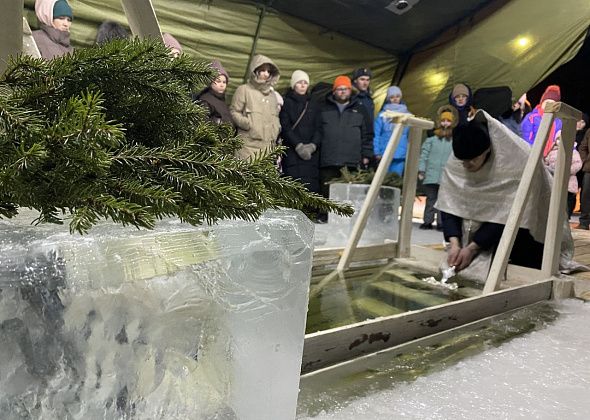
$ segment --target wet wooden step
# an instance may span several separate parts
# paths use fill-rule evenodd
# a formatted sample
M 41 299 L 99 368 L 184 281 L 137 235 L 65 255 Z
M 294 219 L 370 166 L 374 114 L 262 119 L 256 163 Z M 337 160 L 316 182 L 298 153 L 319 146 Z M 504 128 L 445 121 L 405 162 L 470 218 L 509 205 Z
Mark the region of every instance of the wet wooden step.
M 366 296 L 353 300 L 353 306 L 356 312 L 363 315 L 367 316 L 367 318 L 374 318 L 394 315 L 405 312 L 404 310 L 388 304 L 380 300 L 370 297 Z
M 419 290 L 394 282 L 387 280 L 383 280 L 369 284 L 367 287 L 367 295 L 374 296 L 381 299 L 386 302 L 390 302 L 397 307 L 403 308 L 407 310 L 412 310 L 448 303 L 450 298 L 434 294 L 429 290 Z M 405 305 L 403 301 L 407 302 Z
M 401 284 L 410 286 L 412 288 L 422 290 L 430 290 L 438 292 L 445 295 L 457 295 L 465 297 L 470 297 L 482 295 L 482 291 L 483 290 L 467 286 L 461 286 L 457 289 L 453 290 L 443 288 L 433 284 L 423 281 L 421 276 L 420 279 L 410 272 L 403 270 L 395 269 L 391 269 L 384 272 L 383 275 L 397 283 L 401 282 Z

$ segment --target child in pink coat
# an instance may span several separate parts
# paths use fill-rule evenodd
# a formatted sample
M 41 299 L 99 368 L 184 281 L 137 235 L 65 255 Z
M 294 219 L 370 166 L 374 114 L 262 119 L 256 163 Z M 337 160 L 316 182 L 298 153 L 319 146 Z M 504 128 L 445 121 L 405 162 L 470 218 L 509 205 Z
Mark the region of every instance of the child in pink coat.
M 580 155 L 576 149 L 574 148 L 572 156 L 572 160 L 570 170 L 570 176 L 568 182 L 567 210 L 568 214 L 568 218 L 571 218 L 576 202 L 576 195 L 578 191 L 578 183 L 576 175 L 578 171 L 582 168 L 582 161 Z M 544 159 L 544 161 L 549 170 L 553 173 L 557 164 L 558 148 L 561 143 L 561 131 L 556 136 L 556 141 L 550 151 Z

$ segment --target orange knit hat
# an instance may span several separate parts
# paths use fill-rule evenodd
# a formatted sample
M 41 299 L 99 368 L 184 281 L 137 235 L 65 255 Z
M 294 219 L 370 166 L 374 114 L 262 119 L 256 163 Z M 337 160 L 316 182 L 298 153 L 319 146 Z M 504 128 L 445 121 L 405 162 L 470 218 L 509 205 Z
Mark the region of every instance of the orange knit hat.
M 348 76 L 342 75 L 339 76 L 335 78 L 333 85 L 333 91 L 342 86 L 347 87 L 352 90 L 352 84 L 351 80 Z

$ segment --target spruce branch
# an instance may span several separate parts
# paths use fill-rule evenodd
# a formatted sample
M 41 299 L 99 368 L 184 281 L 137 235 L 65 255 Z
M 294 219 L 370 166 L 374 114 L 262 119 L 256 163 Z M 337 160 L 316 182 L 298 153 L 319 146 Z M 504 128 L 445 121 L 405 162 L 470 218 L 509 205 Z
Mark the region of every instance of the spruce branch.
M 190 92 L 201 90 L 214 76 L 211 66 L 185 55 L 172 61 L 162 43 L 147 41 L 115 41 L 98 47 L 80 50 L 49 62 L 24 56 L 14 58 L 0 80 L 0 217 L 14 217 L 20 207 L 34 208 L 41 212 L 36 223 L 63 223 L 67 218 L 72 232 L 85 233 L 101 219 L 108 218 L 120 224 L 152 229 L 156 220 L 170 216 L 195 224 L 229 218 L 255 220 L 267 209 L 283 207 L 311 208 L 351 215 L 351 208 L 309 193 L 296 181 L 280 176 L 274 167 L 280 148 L 261 153 L 251 161 L 238 160 L 234 155 L 242 144 L 230 126 L 209 123 L 204 108 L 190 101 Z

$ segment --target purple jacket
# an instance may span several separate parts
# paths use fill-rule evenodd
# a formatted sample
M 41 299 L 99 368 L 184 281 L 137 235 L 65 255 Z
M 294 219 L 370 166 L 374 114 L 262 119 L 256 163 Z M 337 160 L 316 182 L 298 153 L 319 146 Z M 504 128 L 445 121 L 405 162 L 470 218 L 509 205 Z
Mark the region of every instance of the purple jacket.
M 539 128 L 543 114 L 539 106 L 536 106 L 534 110 L 525 116 L 521 123 L 522 135 L 523 139 L 532 145 L 533 144 Z M 555 136 L 557 132 L 561 131 L 562 127 L 562 121 L 556 118 L 553 125 L 547 145 L 550 150 L 555 140 Z M 549 152 L 547 151 L 544 156 Z

